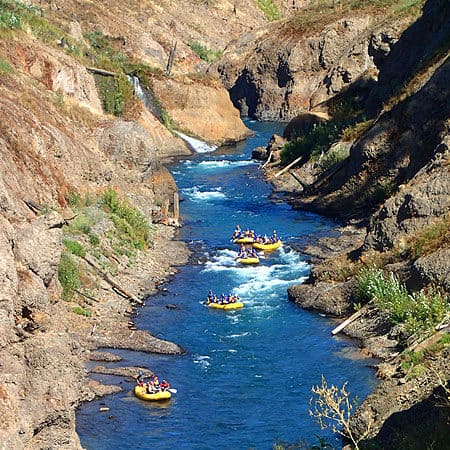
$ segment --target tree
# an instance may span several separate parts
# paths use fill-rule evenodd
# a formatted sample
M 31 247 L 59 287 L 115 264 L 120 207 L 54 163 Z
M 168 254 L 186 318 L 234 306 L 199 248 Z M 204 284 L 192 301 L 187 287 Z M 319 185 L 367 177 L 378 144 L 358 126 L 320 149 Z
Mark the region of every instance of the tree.
M 308 413 L 318 422 L 322 429 L 330 428 L 335 432 L 351 440 L 356 450 L 359 449 L 358 443 L 366 437 L 370 433 L 371 427 L 371 421 L 368 422 L 365 432 L 361 436 L 356 436 L 352 431 L 350 425 L 351 415 L 353 407 L 352 402 L 350 399 L 350 394 L 346 389 L 347 382 L 346 381 L 340 389 L 332 384 L 329 388 L 325 378 L 322 374 L 322 381 L 321 385 L 313 386 L 311 390 L 315 397 L 311 397 L 310 402 L 311 408 Z

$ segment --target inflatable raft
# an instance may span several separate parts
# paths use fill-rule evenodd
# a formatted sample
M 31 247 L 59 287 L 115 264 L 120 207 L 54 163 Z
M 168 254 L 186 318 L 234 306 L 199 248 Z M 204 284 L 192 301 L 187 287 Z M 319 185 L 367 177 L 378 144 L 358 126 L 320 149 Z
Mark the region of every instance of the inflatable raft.
M 245 258 L 238 258 L 237 261 L 238 262 L 242 264 L 248 264 L 246 265 L 253 264 L 258 264 L 259 262 L 259 258 L 257 257 L 249 257 Z
M 240 237 L 242 238 L 235 239 L 234 238 L 233 243 L 240 244 L 252 244 L 254 241 L 255 240 L 251 237 Z
M 253 248 L 258 249 L 256 250 L 272 251 L 277 249 L 282 246 L 282 241 L 278 241 L 274 243 L 266 243 L 268 244 L 260 243 L 254 243 L 252 244 Z
M 147 393 L 146 388 L 145 386 L 141 386 L 137 385 L 134 389 L 134 392 L 137 397 L 143 400 L 150 401 L 156 401 L 167 400 L 171 398 L 171 393 L 167 390 L 163 391 L 159 391 L 151 394 Z
M 244 307 L 244 304 L 241 302 L 236 302 L 221 304 L 212 302 L 208 304 L 208 308 L 209 307 L 213 309 L 217 309 L 230 310 L 239 309 Z

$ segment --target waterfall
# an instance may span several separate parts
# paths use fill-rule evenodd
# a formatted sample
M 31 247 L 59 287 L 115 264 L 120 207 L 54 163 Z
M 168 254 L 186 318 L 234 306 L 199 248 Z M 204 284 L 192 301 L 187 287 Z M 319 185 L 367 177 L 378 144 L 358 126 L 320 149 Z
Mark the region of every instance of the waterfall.
M 187 143 L 195 152 L 200 153 L 205 153 L 215 151 L 218 147 L 216 146 L 194 138 L 190 136 L 184 134 L 178 131 L 174 132 Z
M 143 102 L 146 107 L 147 108 L 151 110 L 152 110 L 152 105 L 150 100 L 147 95 L 144 91 L 137 76 L 133 76 L 127 75 L 127 78 L 130 83 L 132 83 L 134 90 L 135 95 L 139 97 Z
M 216 146 L 194 138 L 184 134 L 175 130 L 175 133 L 187 143 L 191 148 L 193 150 L 198 153 L 204 153 L 211 152 L 219 148 Z M 137 76 L 132 76 L 128 75 L 127 77 L 129 82 L 133 84 L 134 89 L 134 93 L 144 102 L 145 107 L 158 117 L 159 117 L 151 101 L 151 100 L 143 89 Z

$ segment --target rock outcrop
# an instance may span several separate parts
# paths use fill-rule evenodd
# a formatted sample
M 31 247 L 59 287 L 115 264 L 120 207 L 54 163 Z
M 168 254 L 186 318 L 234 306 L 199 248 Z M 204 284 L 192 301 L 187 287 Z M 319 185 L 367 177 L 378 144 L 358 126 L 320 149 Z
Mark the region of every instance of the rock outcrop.
M 381 54 L 386 55 L 399 36 L 406 23 L 400 23 L 387 27 L 377 27 L 373 18 L 359 15 L 346 17 L 338 20 L 332 16 L 321 28 L 309 30 L 307 24 L 304 28 L 294 26 L 295 18 L 287 19 L 285 23 L 267 26 L 246 34 L 228 46 L 218 67 L 222 81 L 229 91 L 233 102 L 240 110 L 242 115 L 247 115 L 262 120 L 288 121 L 299 114 L 315 108 L 358 79 L 362 79 L 368 94 L 376 79 L 377 67 L 381 60 Z
M 241 141 L 252 134 L 245 126 L 240 118 L 239 111 L 233 106 L 225 89 L 217 83 L 210 85 L 195 84 L 170 80 L 155 80 L 153 84 L 156 94 L 175 123 L 177 128 L 188 134 L 192 135 L 205 141 L 220 145 Z

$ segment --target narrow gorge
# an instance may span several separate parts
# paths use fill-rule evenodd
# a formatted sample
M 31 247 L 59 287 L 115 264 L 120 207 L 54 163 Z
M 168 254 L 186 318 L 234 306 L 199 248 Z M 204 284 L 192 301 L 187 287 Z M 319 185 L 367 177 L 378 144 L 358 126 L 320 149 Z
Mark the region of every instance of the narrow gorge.
M 342 442 L 328 429 L 323 435 L 339 448 L 421 449 L 450 442 L 449 426 L 450 149 L 450 6 L 447 0 L 346 0 L 258 1 L 142 0 L 129 2 L 68 0 L 0 1 L 0 449 L 82 449 L 75 414 L 82 403 L 123 391 L 117 375 L 130 382 L 140 371 L 163 372 L 169 354 L 183 362 L 186 341 L 164 314 L 147 320 L 148 332 L 138 322 L 159 300 L 150 296 L 167 294 L 181 267 L 195 257 L 201 266 L 223 254 L 229 236 L 214 237 L 206 255 L 200 252 L 202 236 L 182 234 L 181 225 L 202 227 L 202 206 L 183 215 L 185 197 L 212 195 L 216 201 L 239 193 L 211 175 L 200 173 L 192 190 L 180 188 L 179 164 L 188 171 L 219 165 L 218 177 L 226 177 L 228 164 L 238 168 L 238 186 L 248 190 L 248 217 L 241 215 L 239 203 L 227 216 L 230 235 L 238 217 L 245 217 L 257 229 L 270 224 L 258 212 L 265 209 L 278 228 L 289 230 L 287 250 L 274 265 L 291 264 L 289 278 L 278 277 L 282 290 L 269 291 L 293 317 L 306 317 L 328 336 L 324 348 L 342 347 L 341 333 L 353 338 L 366 357 L 375 359 L 379 383 L 355 411 Z M 188 448 L 224 448 L 244 448 L 250 442 L 220 435 Z M 120 365 L 118 350 L 153 355 L 155 364 Z M 272 204 L 260 184 L 260 175 L 271 184 L 273 205 L 282 204 L 280 218 L 260 200 L 249 200 L 260 188 L 265 202 Z M 275 440 L 284 435 L 313 442 L 315 435 L 283 434 L 281 426 L 260 438 Z M 277 132 L 260 141 L 266 131 L 250 123 L 271 121 Z M 200 161 L 194 147 L 200 142 L 214 152 Z M 336 337 L 327 332 L 350 316 L 351 322 Z M 367 381 L 354 388 L 364 396 L 374 387 Z M 287 350 L 298 338 L 289 325 L 289 341 L 283 344 Z M 188 277 L 187 289 L 206 288 Z M 102 384 L 92 368 L 110 378 Z M 304 407 L 300 415 L 308 415 L 308 384 Z M 251 161 L 246 143 L 256 142 Z M 166 313 L 181 314 L 172 303 Z M 95 439 L 90 448 L 104 448 Z M 235 289 L 248 286 L 245 278 Z M 219 202 L 215 211 L 227 210 Z M 338 234 L 328 220 L 338 224 Z

